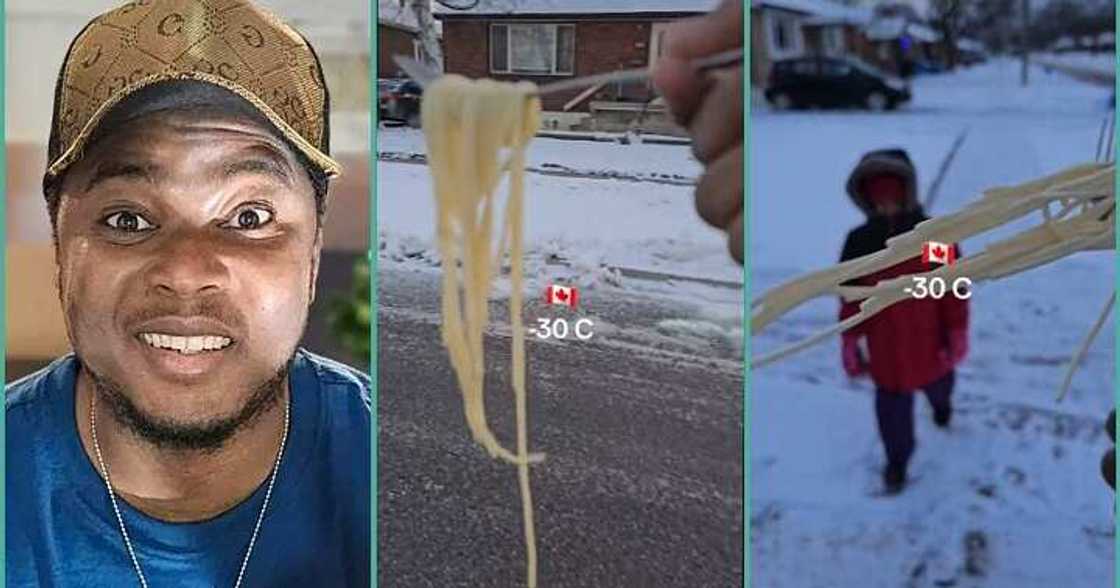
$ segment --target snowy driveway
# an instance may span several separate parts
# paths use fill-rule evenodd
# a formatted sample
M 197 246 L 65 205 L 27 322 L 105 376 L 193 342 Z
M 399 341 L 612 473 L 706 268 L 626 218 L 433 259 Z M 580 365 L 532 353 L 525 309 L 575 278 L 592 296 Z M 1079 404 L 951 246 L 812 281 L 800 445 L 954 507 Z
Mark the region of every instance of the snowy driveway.
M 1097 464 L 1107 444 L 1100 424 L 1112 403 L 1114 332 L 1106 328 L 1088 355 L 1065 403 L 1054 402 L 1066 361 L 1112 293 L 1115 258 L 1106 252 L 1080 255 L 1018 277 L 978 286 L 972 300 L 971 354 L 959 371 L 956 418 L 949 433 L 935 429 L 924 401 L 916 403 L 918 449 L 910 469 L 915 481 L 897 498 L 875 498 L 883 455 L 875 428 L 871 387 L 866 381 L 848 382 L 840 368 L 839 341 L 832 340 L 785 361 L 751 373 L 752 581 L 758 588 L 982 586 L 987 587 L 1110 587 L 1113 566 L 1112 493 L 1100 478 Z M 961 208 L 986 188 L 1025 181 L 1093 158 L 1101 122 L 1107 111 L 1108 90 L 1080 84 L 1062 75 L 1033 70 L 1030 88 L 1018 87 L 1018 63 L 998 62 L 961 72 L 916 80 L 914 103 L 901 112 L 878 116 L 859 113 L 756 113 L 752 120 L 752 294 L 795 275 L 835 263 L 847 231 L 863 221 L 843 190 L 847 175 L 863 151 L 886 146 L 905 146 L 916 163 L 923 198 L 953 140 L 967 128 L 968 135 L 942 185 L 931 215 Z M 755 355 L 827 326 L 835 320 L 837 301 L 823 300 L 804 306 L 752 340 Z M 1032 223 L 963 242 L 964 254 L 979 251 L 986 243 Z

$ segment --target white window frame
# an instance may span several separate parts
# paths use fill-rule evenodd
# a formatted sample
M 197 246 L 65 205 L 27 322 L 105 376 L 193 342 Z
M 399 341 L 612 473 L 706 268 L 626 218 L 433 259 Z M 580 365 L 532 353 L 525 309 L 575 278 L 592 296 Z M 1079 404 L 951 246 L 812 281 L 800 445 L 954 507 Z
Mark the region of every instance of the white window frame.
M 799 57 L 804 56 L 804 38 L 800 18 L 793 15 L 779 14 L 769 11 L 764 14 L 764 24 L 766 36 L 767 48 L 771 59 L 781 59 Z M 773 34 L 774 26 L 780 23 L 790 23 L 791 47 L 787 49 L 778 47 Z
M 559 76 L 566 77 L 574 75 L 576 56 L 576 32 L 574 23 L 563 23 L 520 21 L 516 22 L 507 22 L 491 23 L 488 30 L 487 51 L 490 73 L 535 76 Z M 513 68 L 512 28 L 521 26 L 541 26 L 553 28 L 553 38 L 552 50 L 553 56 L 552 71 L 548 72 L 536 71 L 520 71 Z M 572 32 L 572 71 L 560 71 L 558 68 L 560 64 L 557 53 L 559 48 L 560 28 L 570 28 Z M 506 59 L 507 69 L 503 70 L 496 69 L 493 60 L 493 30 L 498 27 L 506 27 Z
M 653 22 L 651 28 L 651 38 L 649 46 L 650 49 L 649 54 L 648 64 L 652 66 L 657 63 L 664 49 L 662 45 L 663 40 L 666 36 L 671 27 L 672 23 L 668 22 Z

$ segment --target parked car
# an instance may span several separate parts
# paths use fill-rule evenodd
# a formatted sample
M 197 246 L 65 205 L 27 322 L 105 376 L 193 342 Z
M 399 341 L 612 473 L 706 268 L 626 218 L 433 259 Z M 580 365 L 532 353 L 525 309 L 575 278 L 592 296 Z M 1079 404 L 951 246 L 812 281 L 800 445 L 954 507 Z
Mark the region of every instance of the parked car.
M 987 61 L 987 56 L 982 52 L 970 50 L 960 50 L 958 53 L 958 63 L 959 63 L 965 66 L 971 66 L 986 63 Z
M 931 60 L 917 60 L 914 64 L 914 70 L 915 74 L 920 75 L 938 74 L 945 73 L 947 70 L 945 66 L 939 62 Z
M 890 110 L 911 99 L 910 88 L 904 81 L 853 58 L 807 57 L 775 61 L 772 66 L 765 94 L 766 99 L 777 109 L 817 107 L 832 108 L 851 106 L 864 107 L 874 111 Z
M 414 128 L 420 128 L 420 104 L 422 99 L 423 89 L 418 83 L 410 79 L 378 79 L 378 95 L 379 119 L 403 122 Z

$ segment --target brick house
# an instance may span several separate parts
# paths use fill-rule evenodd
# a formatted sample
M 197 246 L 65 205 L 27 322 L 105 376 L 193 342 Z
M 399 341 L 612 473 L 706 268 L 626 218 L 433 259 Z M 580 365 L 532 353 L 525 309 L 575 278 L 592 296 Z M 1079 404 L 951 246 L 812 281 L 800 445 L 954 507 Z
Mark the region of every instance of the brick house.
M 910 64 L 921 61 L 930 62 L 938 62 L 943 61 L 942 35 L 923 23 L 912 19 L 904 15 L 888 15 L 876 16 L 866 29 L 867 38 L 870 42 L 872 50 L 866 57 L 868 61 L 891 73 L 901 73 Z
M 838 56 L 848 55 L 864 59 L 871 53 L 871 44 L 865 33 L 865 29 L 872 19 L 872 11 L 865 9 L 841 7 L 837 9 L 814 15 L 806 19 L 803 24 L 803 32 L 808 52 L 815 55 Z
M 813 13 L 807 2 L 779 0 L 752 0 L 750 9 L 751 29 L 751 81 L 753 86 L 762 87 L 767 79 L 772 62 L 776 60 L 799 57 L 806 53 L 803 23 Z
M 719 0 L 617 0 L 610 2 L 591 0 L 566 0 L 562 3 L 545 0 L 489 0 L 470 10 L 454 10 L 438 7 L 434 16 L 443 24 L 444 71 L 473 78 L 486 77 L 503 80 L 526 80 L 541 84 L 564 79 L 650 65 L 661 54 L 665 28 L 670 20 L 699 15 L 715 7 Z M 552 94 L 543 97 L 544 111 L 587 112 L 613 104 L 645 105 L 655 97 L 649 82 L 622 84 L 608 84 L 599 87 Z

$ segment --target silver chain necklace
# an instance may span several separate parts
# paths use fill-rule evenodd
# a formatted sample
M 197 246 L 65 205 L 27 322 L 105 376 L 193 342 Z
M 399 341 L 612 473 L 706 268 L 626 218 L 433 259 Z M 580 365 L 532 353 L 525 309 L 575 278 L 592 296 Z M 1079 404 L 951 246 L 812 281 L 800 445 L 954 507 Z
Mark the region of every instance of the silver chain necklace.
M 110 481 L 109 471 L 104 461 L 97 437 L 95 410 L 95 395 L 91 395 L 90 419 L 91 435 L 96 455 L 125 544 L 128 553 L 138 577 L 142 588 L 148 588 L 148 584 L 142 570 L 123 520 L 116 496 Z M 273 469 L 269 479 L 264 500 L 257 518 L 251 538 L 240 568 L 234 588 L 240 588 L 251 555 L 254 548 L 273 489 L 284 451 L 289 430 L 290 418 L 290 397 L 285 403 L 284 424 L 282 438 Z

